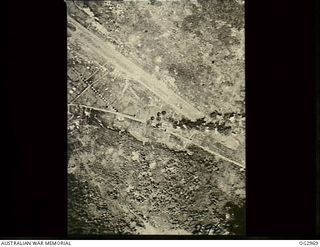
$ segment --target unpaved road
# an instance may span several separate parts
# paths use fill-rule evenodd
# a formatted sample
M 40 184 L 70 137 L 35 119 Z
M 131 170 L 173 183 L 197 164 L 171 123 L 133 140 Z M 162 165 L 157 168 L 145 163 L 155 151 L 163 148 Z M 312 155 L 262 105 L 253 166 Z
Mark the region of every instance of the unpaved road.
M 68 16 L 68 21 L 74 25 L 77 29 L 73 34 L 85 49 L 86 48 L 89 49 L 93 54 L 100 57 L 113 64 L 118 69 L 124 73 L 129 77 L 134 80 L 138 82 L 161 99 L 166 103 L 172 107 L 176 112 L 181 114 L 185 117 L 194 120 L 204 117 L 204 114 L 167 87 L 167 86 L 163 81 L 159 80 L 154 76 L 148 73 L 132 62 L 116 50 L 114 46 L 108 42 L 103 40 L 84 27 L 70 16 Z
M 188 142 L 188 144 L 192 144 L 200 148 L 209 153 L 237 166 L 243 169 L 245 169 L 245 165 L 238 162 L 230 159 L 219 153 L 201 145 L 195 142 L 191 139 L 183 136 L 177 133 L 175 133 L 169 130 L 166 130 L 166 132 L 179 138 L 186 142 Z M 99 111 L 113 114 L 117 115 L 121 117 L 130 119 L 134 121 L 139 122 L 143 124 L 146 124 L 145 120 L 135 118 L 126 114 L 119 113 L 117 112 L 99 108 L 85 105 L 77 104 L 72 104 L 71 102 L 70 106 L 74 106 L 84 108 L 93 109 Z

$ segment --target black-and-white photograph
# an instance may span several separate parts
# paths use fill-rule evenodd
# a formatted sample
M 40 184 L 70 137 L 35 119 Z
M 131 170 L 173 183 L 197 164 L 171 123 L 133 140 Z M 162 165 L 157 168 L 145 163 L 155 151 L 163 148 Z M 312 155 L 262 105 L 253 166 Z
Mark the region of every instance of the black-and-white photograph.
M 110 234 L 143 235 L 245 235 L 245 103 L 244 2 L 240 0 L 125 0 L 121 1 L 67 1 L 67 32 L 68 119 L 68 235 L 106 235 Z

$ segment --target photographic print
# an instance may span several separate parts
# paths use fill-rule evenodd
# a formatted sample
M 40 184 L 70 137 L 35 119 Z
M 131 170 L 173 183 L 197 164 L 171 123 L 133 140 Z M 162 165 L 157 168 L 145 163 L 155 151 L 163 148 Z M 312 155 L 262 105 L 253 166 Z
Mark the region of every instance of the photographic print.
M 240 0 L 167 0 L 81 1 L 66 1 L 67 6 L 68 146 L 68 234 L 74 235 L 245 235 L 245 116 L 244 2 Z

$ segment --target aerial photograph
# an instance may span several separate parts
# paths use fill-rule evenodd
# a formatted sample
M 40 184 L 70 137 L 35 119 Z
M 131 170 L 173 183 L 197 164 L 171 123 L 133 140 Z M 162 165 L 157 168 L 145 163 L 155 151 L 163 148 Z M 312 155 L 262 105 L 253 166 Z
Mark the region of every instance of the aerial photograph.
M 245 144 L 245 63 L 244 0 L 145 0 L 81 1 L 65 0 L 67 8 L 67 31 L 68 155 L 68 234 L 72 236 L 91 235 L 101 236 L 115 235 L 245 235 L 246 185 Z

